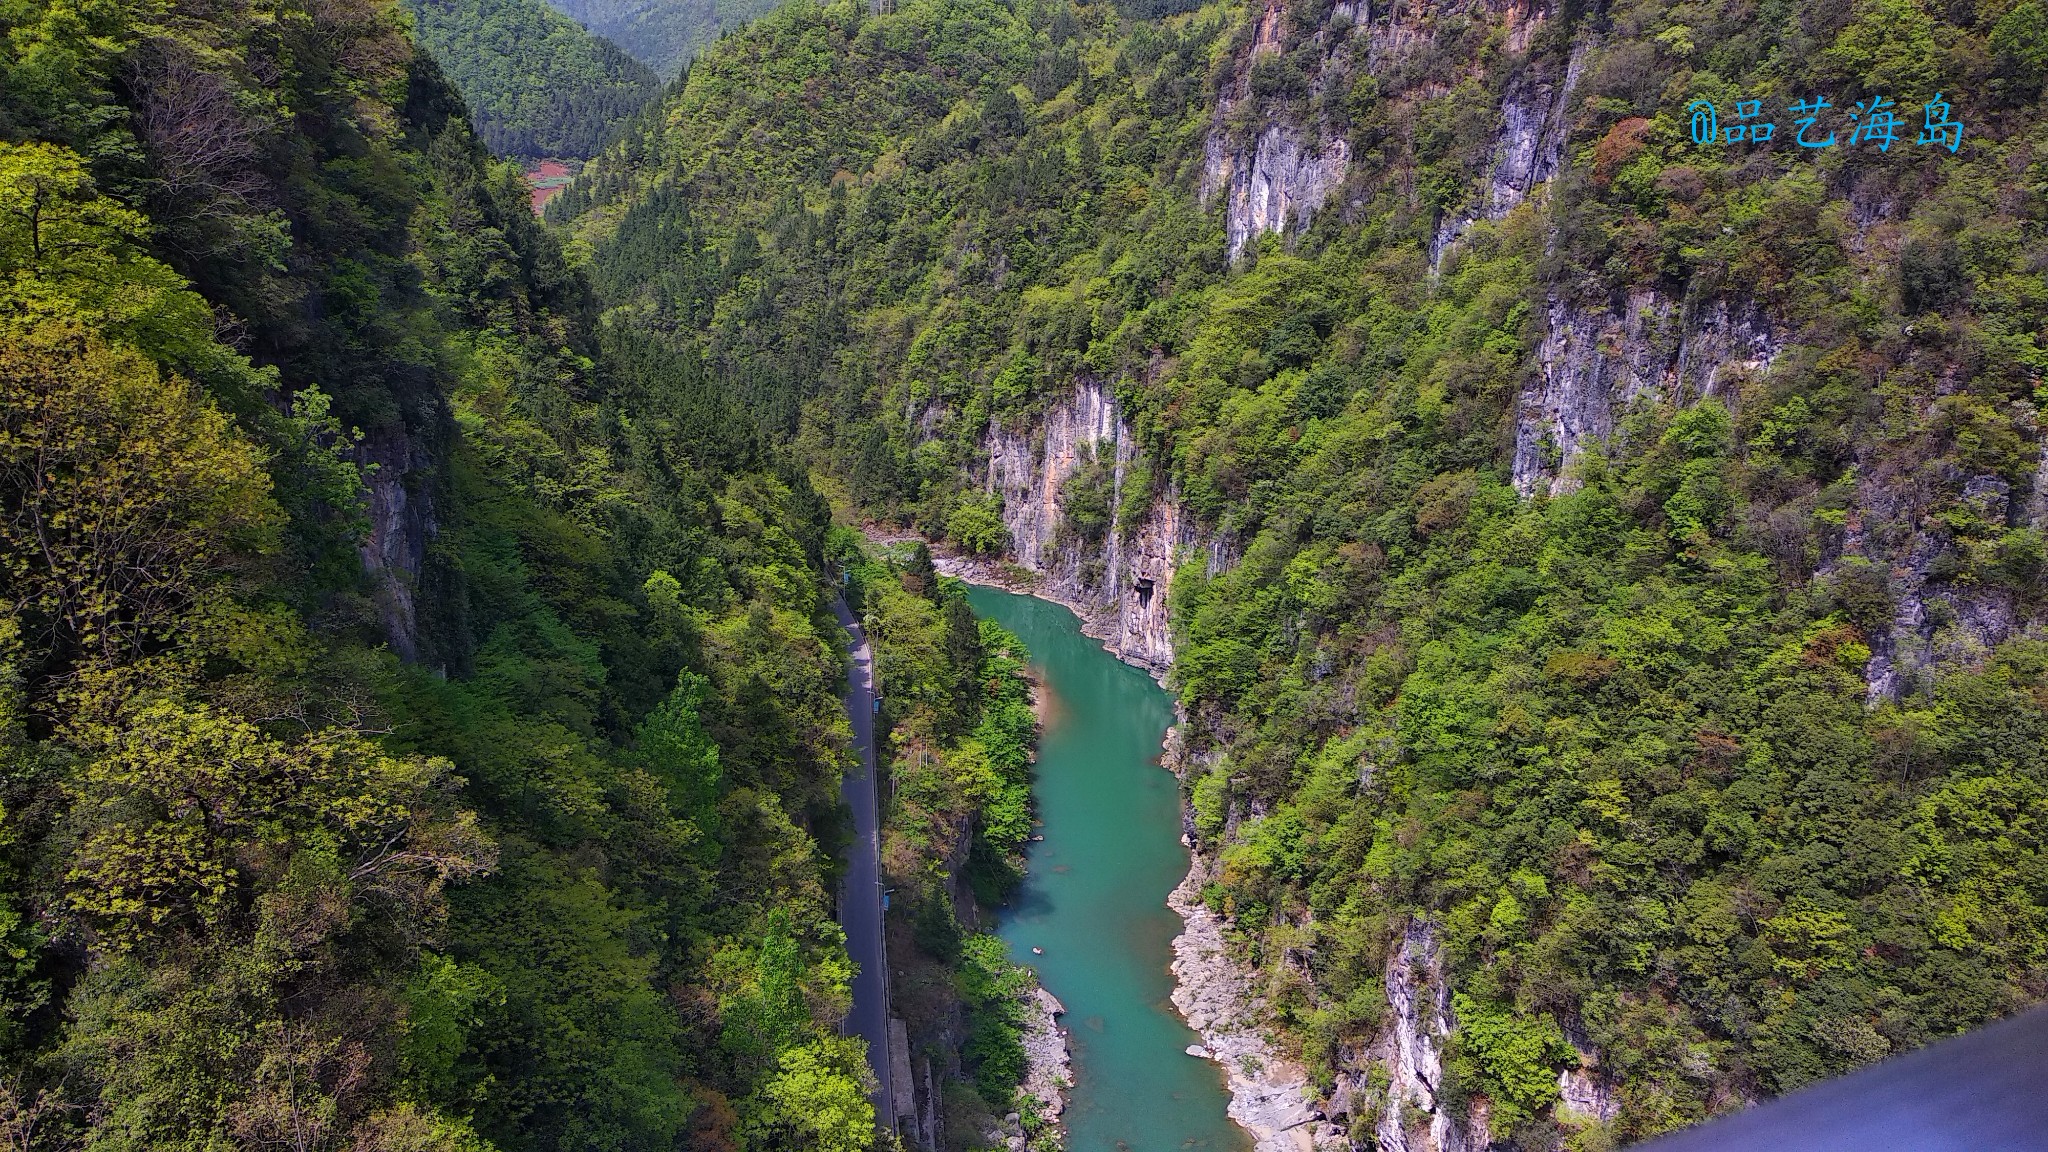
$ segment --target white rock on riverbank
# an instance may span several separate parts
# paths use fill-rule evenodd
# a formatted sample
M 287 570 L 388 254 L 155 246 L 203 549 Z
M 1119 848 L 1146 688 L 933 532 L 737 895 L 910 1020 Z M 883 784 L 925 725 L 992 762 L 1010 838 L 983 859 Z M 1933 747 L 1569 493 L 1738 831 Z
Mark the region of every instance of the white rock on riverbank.
M 1059 1000 L 1042 987 L 1035 987 L 1028 997 L 1028 1011 L 1022 1038 L 1027 1058 L 1027 1074 L 1021 1092 L 1040 1101 L 1039 1114 L 1047 1124 L 1057 1124 L 1064 1109 L 1064 1093 L 1071 1085 L 1070 1057 L 1065 1035 L 1057 1023 L 1057 1017 L 1066 1011 Z
M 1171 1000 L 1203 1039 L 1208 1055 L 1225 1069 L 1231 1096 L 1228 1115 L 1254 1138 L 1256 1152 L 1314 1152 L 1319 1148 L 1345 1146 L 1345 1131 L 1322 1118 L 1307 1102 L 1315 1098 L 1302 1069 L 1275 1050 L 1263 1036 L 1263 1004 L 1245 985 L 1225 949 L 1221 925 L 1199 896 L 1208 873 L 1198 857 L 1185 880 L 1169 897 L 1168 903 L 1186 922 L 1185 931 L 1173 941 L 1176 957 L 1171 967 L 1178 982 Z

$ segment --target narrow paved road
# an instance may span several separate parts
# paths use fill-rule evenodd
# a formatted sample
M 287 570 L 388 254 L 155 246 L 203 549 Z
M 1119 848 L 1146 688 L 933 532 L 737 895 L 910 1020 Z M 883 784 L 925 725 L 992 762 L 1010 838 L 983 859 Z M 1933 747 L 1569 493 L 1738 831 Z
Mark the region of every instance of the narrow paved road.
M 889 1014 L 882 918 L 882 894 L 879 876 L 878 804 L 873 741 L 874 710 L 872 652 L 861 626 L 842 600 L 834 600 L 834 613 L 853 639 L 845 701 L 854 736 L 858 768 L 843 778 L 842 795 L 854 814 L 854 834 L 840 906 L 840 920 L 846 934 L 849 954 L 859 969 L 852 983 L 853 1007 L 843 1029 L 865 1040 L 879 1089 L 873 1100 L 883 1127 L 894 1130 L 888 1031 Z

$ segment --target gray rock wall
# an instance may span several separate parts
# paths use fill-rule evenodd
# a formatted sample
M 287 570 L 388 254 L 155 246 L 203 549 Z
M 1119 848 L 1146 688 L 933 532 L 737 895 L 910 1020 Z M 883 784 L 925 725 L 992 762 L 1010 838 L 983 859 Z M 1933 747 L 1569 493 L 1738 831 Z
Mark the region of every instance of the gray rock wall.
M 1936 666 L 1980 666 L 1996 645 L 2021 634 L 2040 634 L 2040 623 L 2026 618 L 2010 589 L 1981 582 L 1951 583 L 1934 576 L 1940 560 L 1956 546 L 1944 526 L 1932 517 L 1925 493 L 1889 482 L 1894 478 L 1873 475 L 1859 482 L 1856 503 L 1844 534 L 1840 560 L 1864 560 L 1883 567 L 1893 599 L 1892 619 L 1865 637 L 1873 654 L 1864 671 L 1869 705 L 1931 691 Z M 1995 475 L 1939 477 L 1945 486 L 1960 487 L 1962 502 L 1987 523 L 2042 525 L 2039 515 L 2015 515 L 2010 484 Z
M 1222 197 L 1229 257 L 1234 260 L 1262 233 L 1303 230 L 1347 177 L 1350 158 L 1348 141 L 1328 125 L 1298 123 L 1283 111 L 1271 110 L 1261 117 L 1249 137 L 1238 137 L 1228 126 L 1234 111 L 1251 97 L 1250 72 L 1259 58 L 1282 50 L 1285 3 L 1267 0 L 1245 57 L 1221 95 L 1205 148 L 1200 194 L 1205 204 Z M 1347 82 L 1351 42 L 1360 22 L 1361 4 L 1346 1 L 1336 4 L 1324 25 L 1311 35 L 1320 48 L 1320 65 L 1310 83 L 1334 86 Z
M 1375 1136 L 1383 1152 L 1463 1152 L 1468 1146 L 1465 1123 L 1440 1106 L 1436 1096 L 1442 1081 L 1442 1047 L 1454 1028 L 1440 951 L 1429 925 L 1411 922 L 1388 958 L 1384 980 L 1391 1021 L 1368 1054 L 1368 1059 L 1387 1069 L 1389 1084 L 1379 1108 Z M 1471 1147 L 1486 1147 L 1483 1134 Z
M 1234 261 L 1254 238 L 1265 233 L 1304 229 L 1344 178 L 1349 162 L 1348 143 L 1340 138 L 1322 138 L 1289 123 L 1268 124 L 1250 149 L 1229 150 L 1220 136 L 1212 135 L 1205 146 L 1204 190 L 1223 192 L 1228 253 Z
M 1582 42 L 1573 52 L 1561 77 L 1538 70 L 1518 72 L 1505 90 L 1488 173 L 1481 202 L 1467 211 L 1448 214 L 1440 221 L 1428 253 L 1431 273 L 1441 272 L 1445 259 L 1476 220 L 1499 221 L 1558 173 L 1569 126 L 1569 102 L 1582 75 L 1587 46 Z M 1522 38 L 1541 22 L 1539 18 L 1516 26 Z
M 1769 369 L 1783 344 L 1767 320 L 1753 309 L 1733 310 L 1723 301 L 1689 314 L 1654 290 L 1632 291 L 1619 308 L 1550 297 L 1535 371 L 1518 400 L 1511 465 L 1511 482 L 1525 497 L 1541 490 L 1557 496 L 1577 487 L 1570 468 L 1587 450 L 1613 435 L 1618 419 L 1632 404 L 1666 399 L 1687 404 L 1712 395 L 1733 406 L 1740 379 Z
M 1083 378 L 1034 425 L 1011 427 L 996 422 L 986 435 L 986 489 L 1002 497 L 1003 517 L 1011 535 L 1010 558 L 1043 578 L 1037 592 L 1073 607 L 1091 634 L 1103 640 L 1118 657 L 1163 673 L 1173 656 L 1165 604 L 1173 573 L 1183 548 L 1210 552 L 1213 564 L 1222 561 L 1221 553 L 1203 544 L 1168 492 L 1153 499 L 1143 520 L 1132 526 L 1116 516 L 1100 548 L 1088 549 L 1079 541 L 1061 539 L 1061 485 L 1098 455 L 1113 462 L 1113 507 L 1122 505 L 1123 486 L 1139 449 L 1108 388 L 1097 380 Z
M 359 546 L 359 557 L 372 586 L 379 619 L 393 651 L 409 663 L 419 656 L 417 597 L 428 544 L 438 531 L 429 488 L 421 480 L 432 464 L 428 454 L 400 429 L 379 432 L 356 447 L 357 463 L 366 467 L 366 508 L 369 530 Z

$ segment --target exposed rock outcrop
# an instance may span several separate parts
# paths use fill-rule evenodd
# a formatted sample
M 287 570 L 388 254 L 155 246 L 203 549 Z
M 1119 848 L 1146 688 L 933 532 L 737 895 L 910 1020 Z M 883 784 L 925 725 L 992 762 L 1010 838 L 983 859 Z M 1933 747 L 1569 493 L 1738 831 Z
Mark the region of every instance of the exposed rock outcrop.
M 1943 581 L 1935 575 L 1941 563 L 1955 548 L 1947 529 L 1933 517 L 1925 494 L 1881 476 L 1867 476 L 1858 486 L 1856 510 L 1849 516 L 1842 549 L 1843 559 L 1861 559 L 1878 566 L 1888 585 L 1894 609 L 1888 627 L 1876 628 L 1866 637 L 1872 654 L 1864 670 L 1869 704 L 1930 691 L 1937 665 L 1980 666 L 1997 644 L 2040 627 L 2025 620 L 2011 590 L 1992 583 Z M 2010 484 L 1996 475 L 1947 476 L 1950 492 L 1960 487 L 1959 505 L 1984 523 L 2003 526 L 2016 519 Z M 2031 510 L 2022 519 L 2035 523 Z
M 1234 260 L 1255 237 L 1264 233 L 1304 229 L 1343 179 L 1349 164 L 1349 145 L 1341 138 L 1318 138 L 1291 124 L 1277 123 L 1266 126 L 1250 149 L 1229 149 L 1220 135 L 1211 135 L 1205 147 L 1204 194 L 1223 191 L 1228 254 Z
M 1630 406 L 1640 403 L 1692 403 L 1709 396 L 1735 407 L 1745 381 L 1770 370 L 1785 346 L 1784 337 L 1756 305 L 1722 300 L 1684 310 L 1654 290 L 1634 290 L 1616 307 L 1550 299 L 1534 374 L 1518 399 L 1511 467 L 1512 482 L 1519 493 L 1561 495 L 1577 487 L 1573 466 L 1588 450 L 1614 436 Z M 1987 525 L 2048 524 L 2048 452 L 2041 470 L 2030 488 L 2016 494 L 2008 481 L 1994 475 L 1949 474 L 1912 480 L 1878 468 L 1861 474 L 1838 553 L 1820 571 L 1826 577 L 1847 560 L 1863 560 L 1879 570 L 1893 609 L 1887 625 L 1867 629 L 1871 657 L 1864 671 L 1870 704 L 1928 690 L 1937 665 L 1979 665 L 1995 647 L 2026 629 L 2011 591 L 1991 583 L 1949 582 L 1937 575 L 1957 547 L 1936 513 L 1952 507 Z
M 1390 1074 L 1386 1105 L 1381 1111 L 1376 1135 L 1383 1148 L 1404 1150 L 1414 1147 L 1445 1148 L 1459 1146 L 1449 1117 L 1439 1108 L 1436 1094 L 1442 1083 L 1441 1047 L 1452 1026 L 1447 989 L 1442 978 L 1441 957 L 1432 933 L 1425 926 L 1411 923 L 1386 963 L 1385 985 L 1392 1025 L 1381 1037 L 1373 1056 Z M 1409 1129 L 1416 1126 L 1408 1119 L 1418 1114 L 1425 1117 L 1429 1143 L 1409 1139 Z
M 1023 1039 L 1027 1060 L 1027 1073 L 1021 1093 L 1038 1102 L 1039 1119 L 1048 1124 L 1057 1124 L 1065 1108 L 1065 1094 L 1072 1084 L 1070 1056 L 1065 1033 L 1057 1021 L 1066 1010 L 1059 1000 L 1043 987 L 1034 987 L 1030 994 Z
M 1256 1152 L 1309 1152 L 1347 1140 L 1345 1130 L 1329 1122 L 1314 1105 L 1317 1095 L 1301 1067 L 1284 1057 L 1264 1036 L 1264 1002 L 1252 993 L 1235 963 L 1228 956 L 1220 922 L 1200 898 L 1208 873 L 1199 857 L 1188 875 L 1167 901 L 1186 923 L 1185 931 L 1175 939 L 1172 970 L 1178 981 L 1171 1000 L 1205 1041 L 1201 1048 L 1225 1070 L 1231 1095 L 1227 1114 L 1254 1138 Z
M 1152 499 L 1140 523 L 1126 524 L 1121 510 L 1138 448 L 1108 388 L 1086 377 L 1075 384 L 1072 396 L 1053 405 L 1033 428 L 992 427 L 987 438 L 986 488 L 1001 497 L 1013 561 L 1040 579 L 1022 589 L 1067 605 L 1081 618 L 1086 633 L 1102 640 L 1119 658 L 1162 674 L 1173 657 L 1165 601 L 1180 551 L 1204 547 L 1169 492 Z M 1070 478 L 1097 459 L 1109 465 L 1111 522 L 1099 543 L 1062 532 L 1062 488 Z M 940 558 L 941 569 L 988 583 L 1011 585 L 1018 583 L 1000 564 L 954 556 Z M 1222 549 L 1208 546 L 1212 568 L 1226 560 Z
M 1739 378 L 1769 368 L 1783 344 L 1761 313 L 1718 302 L 1687 315 L 1655 290 L 1631 291 L 1620 308 L 1592 307 L 1551 296 L 1535 374 L 1519 399 L 1511 468 L 1512 483 L 1525 497 L 1541 489 L 1557 496 L 1577 486 L 1570 467 L 1596 442 L 1612 436 L 1620 416 L 1637 400 L 1669 399 L 1683 404 L 1714 395 L 1732 404 Z
M 1435 936 L 1429 925 L 1411 921 L 1385 964 L 1384 983 L 1389 1008 L 1388 1025 L 1353 1065 L 1384 1067 L 1387 1077 L 1383 1094 L 1365 1076 L 1353 1073 L 1342 1089 L 1346 1109 L 1355 1121 L 1372 1115 L 1377 1147 L 1385 1152 L 1463 1152 L 1487 1147 L 1484 1114 L 1453 1116 L 1437 1097 L 1442 1083 L 1442 1047 L 1455 1026 L 1441 954 Z
M 1601 1074 L 1599 1053 L 1591 1048 L 1582 1028 L 1575 1026 L 1566 1029 L 1567 1038 L 1578 1055 L 1578 1067 L 1564 1069 L 1559 1072 L 1559 1088 L 1562 1111 L 1573 1118 L 1603 1123 L 1611 1121 L 1619 1114 L 1620 1102 L 1613 1085 Z
M 1429 249 L 1429 264 L 1433 273 L 1441 270 L 1445 257 L 1476 220 L 1500 220 L 1559 171 L 1569 126 L 1569 102 L 1581 76 L 1587 48 L 1582 42 L 1572 53 L 1561 75 L 1540 70 L 1518 71 L 1504 93 L 1487 176 L 1479 205 L 1464 212 L 1447 215 L 1439 224 Z M 1541 22 L 1541 14 L 1510 26 L 1523 36 Z
M 2044 441 L 2026 506 L 2026 521 L 2029 526 L 2039 530 L 2048 530 L 2048 441 Z
M 372 583 L 379 619 L 393 651 L 409 663 L 419 658 L 420 644 L 417 599 L 429 542 L 439 531 L 427 485 L 422 481 L 433 461 L 403 429 L 394 427 L 368 437 L 356 447 L 357 463 L 365 467 L 366 509 L 369 528 L 358 549 L 362 564 Z
M 1014 432 L 995 425 L 988 436 L 988 487 L 1003 498 L 1005 524 L 1010 534 L 1010 551 L 1019 565 L 1037 572 L 1049 572 L 1054 565 L 1061 517 L 1061 485 L 1099 452 L 1110 452 L 1123 464 L 1123 430 L 1113 395 L 1092 378 L 1077 382 L 1071 400 L 1053 404 L 1035 430 Z
M 1328 125 L 1300 123 L 1284 109 L 1268 109 L 1248 136 L 1232 128 L 1233 112 L 1252 98 L 1251 73 L 1260 57 L 1284 51 L 1286 5 L 1280 0 L 1267 0 L 1245 57 L 1220 96 L 1212 128 L 1206 140 L 1200 195 L 1205 204 L 1222 195 L 1229 257 L 1234 261 L 1259 234 L 1303 229 L 1345 179 L 1350 161 L 1349 141 Z M 1351 39 L 1358 25 L 1360 4 L 1348 0 L 1335 4 L 1323 25 L 1308 34 L 1318 48 L 1316 74 L 1307 81 L 1312 85 L 1335 86 L 1347 78 Z

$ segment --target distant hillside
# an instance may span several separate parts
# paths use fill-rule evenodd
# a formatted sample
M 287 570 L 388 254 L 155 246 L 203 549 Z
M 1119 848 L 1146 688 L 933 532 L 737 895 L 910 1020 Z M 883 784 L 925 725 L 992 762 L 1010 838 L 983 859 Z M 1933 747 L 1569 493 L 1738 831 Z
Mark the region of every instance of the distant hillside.
M 775 8 L 780 0 L 550 0 L 554 7 L 598 35 L 607 38 L 665 77 L 674 75 L 693 54 L 716 39 L 721 31 L 733 28 Z
M 499 155 L 528 158 L 555 157 L 589 158 L 601 146 L 609 127 L 644 104 L 659 88 L 659 79 L 645 64 L 537 0 L 410 0 L 419 40 L 433 53 L 469 103 L 480 136 Z

